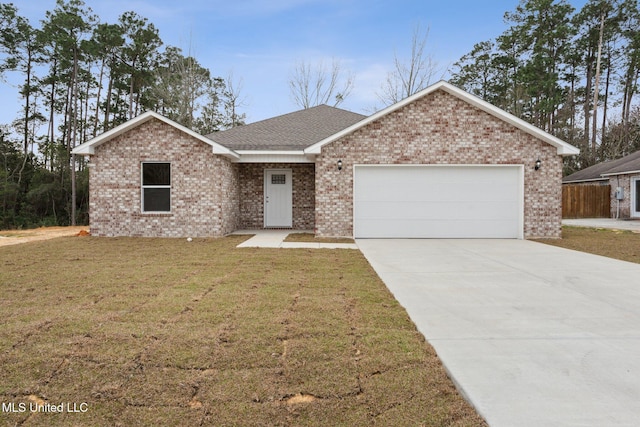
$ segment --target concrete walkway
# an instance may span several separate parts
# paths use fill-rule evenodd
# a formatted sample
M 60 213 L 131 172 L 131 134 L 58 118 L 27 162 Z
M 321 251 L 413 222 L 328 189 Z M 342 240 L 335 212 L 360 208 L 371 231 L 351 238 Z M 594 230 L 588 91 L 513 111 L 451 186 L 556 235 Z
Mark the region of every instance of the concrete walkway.
M 396 298 L 406 309 L 420 331 L 434 347 L 454 381 L 492 427 L 545 426 L 637 426 L 640 419 L 640 265 L 523 240 L 359 240 L 358 246 Z
M 231 234 L 248 235 L 246 234 L 255 235 L 237 246 L 238 248 L 249 247 L 278 248 L 287 248 L 338 249 L 359 249 L 355 243 L 328 243 L 306 242 L 284 242 L 287 236 L 292 233 L 292 230 L 238 230 Z M 295 230 L 296 233 L 307 232 Z M 313 233 L 311 230 L 307 233 Z
M 635 232 L 640 233 L 640 220 L 619 220 L 607 218 L 594 218 L 592 219 L 563 219 L 562 222 L 563 225 L 594 228 L 601 228 L 623 230 L 629 230 Z

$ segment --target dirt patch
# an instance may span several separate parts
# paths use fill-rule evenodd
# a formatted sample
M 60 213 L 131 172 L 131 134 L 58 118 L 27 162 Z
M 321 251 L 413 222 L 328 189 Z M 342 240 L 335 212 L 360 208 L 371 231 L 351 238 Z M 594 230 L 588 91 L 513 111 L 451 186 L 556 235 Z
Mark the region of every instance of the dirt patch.
M 46 404 L 46 401 L 39 397 L 35 395 L 32 394 L 27 397 L 27 400 L 35 405 L 42 406 Z
M 189 403 L 189 407 L 192 409 L 198 409 L 202 408 L 203 404 L 195 397 L 193 397 Z
M 43 227 L 35 229 L 17 230 L 8 230 L 0 231 L 0 246 L 5 246 L 37 241 L 47 240 L 53 238 L 80 235 L 88 235 L 88 226 L 76 226 L 74 227 Z
M 287 399 L 286 402 L 289 405 L 299 404 L 306 403 L 310 403 L 316 400 L 315 396 L 304 394 L 297 394 Z

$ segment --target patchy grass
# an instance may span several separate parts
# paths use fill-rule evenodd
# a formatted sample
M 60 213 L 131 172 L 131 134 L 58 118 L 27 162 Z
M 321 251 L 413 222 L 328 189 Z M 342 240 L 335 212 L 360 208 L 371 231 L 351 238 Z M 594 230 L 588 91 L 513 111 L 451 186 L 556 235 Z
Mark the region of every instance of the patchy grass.
M 540 239 L 536 241 L 552 245 L 595 254 L 631 262 L 640 263 L 640 234 L 629 231 L 564 226 L 562 232 L 562 239 Z
M 326 243 L 355 243 L 354 239 L 348 238 L 327 238 L 317 237 L 312 233 L 291 233 L 286 237 L 284 241 L 287 242 Z
M 350 425 L 473 426 L 487 425 L 457 392 L 435 354 L 359 252 L 330 250 L 235 249 L 246 236 L 232 236 L 215 240 L 156 239 L 69 237 L 0 248 L 0 312 L 3 320 L 0 332 L 0 403 L 26 404 L 27 411 L 0 415 L 4 425 L 43 426 L 183 425 L 260 426 Z M 85 405 L 86 412 L 30 413 L 29 403 Z

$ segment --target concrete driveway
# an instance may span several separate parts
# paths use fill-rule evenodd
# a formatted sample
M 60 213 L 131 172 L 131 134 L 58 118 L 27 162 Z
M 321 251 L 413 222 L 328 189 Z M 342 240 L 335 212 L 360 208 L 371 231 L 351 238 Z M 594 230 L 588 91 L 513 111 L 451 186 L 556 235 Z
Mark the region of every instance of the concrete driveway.
M 559 248 L 524 240 L 357 240 L 358 246 L 397 299 L 406 309 L 420 331 L 434 347 L 454 381 L 491 426 L 637 426 L 640 421 L 640 265 Z

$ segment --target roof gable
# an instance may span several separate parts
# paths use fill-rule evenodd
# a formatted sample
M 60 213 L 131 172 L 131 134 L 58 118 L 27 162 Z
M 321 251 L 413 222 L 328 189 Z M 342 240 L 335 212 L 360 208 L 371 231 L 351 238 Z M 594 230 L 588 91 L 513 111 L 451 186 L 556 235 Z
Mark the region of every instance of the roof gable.
M 217 143 L 208 138 L 197 133 L 159 114 L 152 111 L 148 111 L 76 147 L 72 150 L 72 154 L 91 155 L 95 154 L 95 147 L 111 140 L 116 137 L 125 133 L 153 119 L 156 119 L 171 126 L 180 131 L 187 134 L 192 137 L 211 146 L 214 154 L 219 154 L 237 160 L 240 156 L 232 150 Z
M 314 107 L 282 115 L 245 125 L 207 135 L 207 137 L 225 146 L 235 150 L 250 150 L 254 151 L 273 150 L 285 151 L 290 150 L 297 150 L 301 151 L 305 148 L 318 142 L 366 118 L 366 116 L 338 108 L 324 105 Z
M 462 100 L 499 119 L 506 122 L 539 139 L 548 143 L 556 148 L 559 155 L 575 155 L 579 153 L 579 149 L 544 131 L 507 112 L 448 83 L 444 81 L 439 81 L 433 85 L 356 123 L 349 127 L 340 131 L 309 147 L 304 150 L 306 154 L 319 154 L 323 146 L 352 133 L 368 124 L 377 120 L 405 106 L 438 90 L 442 90 Z

